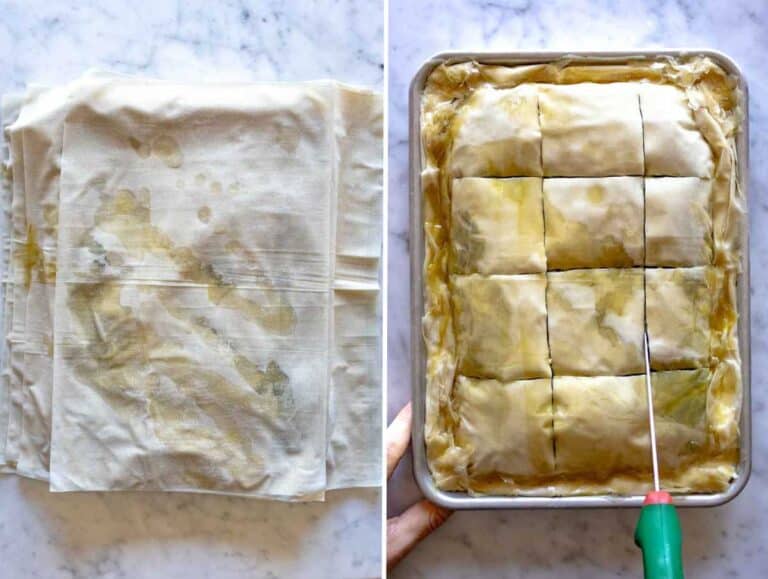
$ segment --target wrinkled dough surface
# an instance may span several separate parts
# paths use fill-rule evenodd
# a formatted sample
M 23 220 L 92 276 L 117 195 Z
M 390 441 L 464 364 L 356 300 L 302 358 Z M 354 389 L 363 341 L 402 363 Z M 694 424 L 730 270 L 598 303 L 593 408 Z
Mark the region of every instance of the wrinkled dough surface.
M 662 178 L 646 178 L 645 183 L 646 207 L 646 266 L 685 266 L 706 265 L 712 262 L 712 223 L 710 197 L 712 183 L 708 180 L 691 177 L 666 177 Z
M 537 91 L 534 86 L 526 85 L 507 90 L 484 89 L 477 90 L 462 107 L 456 120 L 452 164 L 452 172 L 454 177 L 475 176 L 497 177 L 520 176 L 538 176 L 542 175 L 541 162 L 541 132 L 539 127 Z
M 557 377 L 553 379 L 554 397 L 554 422 L 557 465 L 557 471 L 561 473 L 589 473 L 604 477 L 622 470 L 646 472 L 650 469 L 650 440 L 648 432 L 647 405 L 644 376 L 583 378 L 585 377 Z M 707 449 L 706 393 L 711 377 L 707 369 L 651 373 L 659 460 L 663 474 L 704 456 Z
M 652 384 L 655 422 L 659 459 L 663 475 L 664 469 L 676 469 L 689 463 L 698 458 L 704 458 L 709 444 L 707 429 L 707 392 L 711 379 L 710 370 L 705 368 L 695 370 L 652 372 Z
M 547 377 L 551 376 L 546 335 L 546 314 L 545 295 L 546 279 L 544 274 L 507 276 L 487 276 L 473 275 L 452 277 L 452 296 L 457 337 L 458 368 L 460 373 L 470 376 L 506 380 Z
M 641 177 L 611 177 L 607 178 L 544 178 L 543 186 L 545 211 L 547 264 L 549 269 L 572 269 L 590 267 L 629 267 L 643 264 L 643 185 Z
M 587 82 L 573 85 L 541 85 L 539 89 L 540 116 L 541 120 L 543 172 L 545 176 L 596 176 L 640 175 L 644 173 L 642 134 L 642 127 L 637 86 L 630 83 L 596 84 Z
M 543 272 L 547 268 L 544 246 L 544 223 L 542 209 L 542 183 L 540 178 L 489 179 L 483 178 L 466 178 L 453 180 L 451 235 L 452 265 L 454 273 L 510 274 Z
M 645 271 L 647 300 L 646 309 L 651 361 L 652 368 L 656 370 L 665 370 L 694 368 L 708 366 L 711 340 L 710 329 L 710 318 L 712 311 L 712 295 L 710 278 L 718 274 L 711 268 L 703 267 L 663 269 L 649 269 Z
M 570 57 L 553 62 L 513 66 L 460 62 L 441 65 L 430 74 L 421 102 L 423 189 L 425 201 L 425 304 L 424 331 L 427 350 L 427 409 L 425 435 L 429 465 L 438 488 L 478 494 L 537 496 L 641 494 L 651 489 L 643 367 L 644 282 L 652 284 L 649 307 L 654 393 L 664 487 L 676 493 L 724 491 L 738 473 L 741 390 L 736 295 L 745 199 L 737 161 L 737 137 L 744 109 L 740 83 L 707 57 L 660 58 L 616 63 L 593 63 Z M 570 398 L 567 386 L 555 402 L 555 427 L 566 436 L 564 447 L 555 436 L 555 472 L 526 475 L 497 471 L 468 474 L 469 445 L 459 447 L 456 438 L 460 430 L 459 397 L 466 380 L 459 365 L 465 348 L 456 308 L 446 307 L 455 292 L 451 242 L 455 152 L 468 159 L 467 147 L 456 142 L 470 103 L 491 102 L 510 90 L 531 90 L 538 96 L 542 172 L 514 173 L 522 177 L 542 177 L 547 280 L 546 306 L 554 381 L 574 384 Z M 640 266 L 659 268 L 658 279 L 647 280 Z M 493 235 L 501 239 L 504 218 L 500 218 Z M 597 192 L 589 183 L 615 184 Z M 498 428 L 487 434 L 495 450 Z M 486 112 L 484 118 L 499 119 L 499 109 Z M 704 290 L 697 269 L 706 270 Z M 605 203 L 590 203 L 601 196 Z
M 551 473 L 554 467 L 552 432 L 552 404 L 550 379 L 542 379 L 507 382 L 492 380 L 480 380 L 458 376 L 454 393 L 459 420 L 456 435 L 457 445 L 467 452 L 469 477 L 497 474 L 530 476 Z
M 381 175 L 381 103 L 376 94 L 329 82 L 244 85 L 181 84 L 89 73 L 69 85 L 41 91 L 38 103 L 28 106 L 16 129 L 28 144 L 14 158 L 26 161 L 13 182 L 26 175 L 30 187 L 16 201 L 28 222 L 15 236 L 20 309 L 33 313 L 19 329 L 24 351 L 18 375 L 26 385 L 17 473 L 47 479 L 49 449 L 52 455 L 51 485 L 54 490 L 152 489 L 237 494 L 287 500 L 320 500 L 326 488 L 379 485 L 379 423 L 369 419 L 377 414 L 378 276 Z
M 632 374 L 642 372 L 644 361 L 642 345 L 644 317 L 643 272 L 639 269 L 593 269 L 548 273 L 547 296 L 549 335 L 554 375 L 596 376 Z
M 648 410 L 644 376 L 575 377 L 557 376 L 553 379 L 554 424 L 557 454 L 557 468 L 559 472 L 573 474 L 579 473 L 600 478 L 606 477 L 611 473 L 623 470 L 642 470 L 650 472 L 650 452 L 648 426 Z
M 639 90 L 643 124 L 643 138 L 645 158 L 645 174 L 651 176 L 690 176 L 708 178 L 712 176 L 713 164 L 711 149 L 696 126 L 693 114 L 684 92 L 680 89 L 671 85 L 649 84 L 641 84 Z

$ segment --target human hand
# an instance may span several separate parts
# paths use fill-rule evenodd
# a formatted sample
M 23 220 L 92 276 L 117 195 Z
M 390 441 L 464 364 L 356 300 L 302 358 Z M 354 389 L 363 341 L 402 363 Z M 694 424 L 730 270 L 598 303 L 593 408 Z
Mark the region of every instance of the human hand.
M 444 523 L 452 512 L 424 499 L 410 507 L 400 515 L 387 520 L 387 570 L 391 569 L 405 557 L 419 542 Z M 410 440 L 412 420 L 412 406 L 410 401 L 398 414 L 387 429 L 386 433 L 387 465 L 387 478 L 389 479 L 406 450 Z

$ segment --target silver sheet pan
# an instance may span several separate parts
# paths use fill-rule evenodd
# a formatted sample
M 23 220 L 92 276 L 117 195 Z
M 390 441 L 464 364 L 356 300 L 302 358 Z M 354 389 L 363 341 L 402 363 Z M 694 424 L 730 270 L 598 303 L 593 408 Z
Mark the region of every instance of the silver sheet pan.
M 421 181 L 422 161 L 420 142 L 420 101 L 427 77 L 441 63 L 473 60 L 482 63 L 505 65 L 533 64 L 553 61 L 566 57 L 574 57 L 586 63 L 623 63 L 633 60 L 666 56 L 679 57 L 697 55 L 709 57 L 739 81 L 743 97 L 744 120 L 742 131 L 737 135 L 738 176 L 742 190 L 748 199 L 748 135 L 749 119 L 747 85 L 744 74 L 735 62 L 722 53 L 707 49 L 672 49 L 617 52 L 519 52 L 509 53 L 453 52 L 442 53 L 425 62 L 411 81 L 409 107 L 410 135 L 410 212 L 411 288 L 411 342 L 412 374 L 414 475 L 421 490 L 431 502 L 453 509 L 571 508 L 596 507 L 640 507 L 644 497 L 607 495 L 558 497 L 474 496 L 464 493 L 442 491 L 435 486 L 427 464 L 423 430 L 425 417 L 425 350 L 421 328 L 423 312 L 423 278 L 424 242 Z M 741 492 L 749 479 L 752 457 L 750 389 L 750 291 L 748 221 L 747 215 L 743 233 L 742 271 L 737 281 L 739 318 L 738 335 L 742 364 L 743 398 L 741 421 L 740 459 L 736 478 L 724 492 L 711 494 L 690 494 L 676 495 L 675 504 L 682 507 L 707 507 L 725 504 Z

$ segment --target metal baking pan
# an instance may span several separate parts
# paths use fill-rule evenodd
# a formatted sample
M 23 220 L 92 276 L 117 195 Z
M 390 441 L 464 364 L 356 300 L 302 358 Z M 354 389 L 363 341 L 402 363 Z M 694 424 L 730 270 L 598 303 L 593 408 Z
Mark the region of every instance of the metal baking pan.
M 442 491 L 435 486 L 427 464 L 423 430 L 425 418 L 425 348 L 420 324 L 424 313 L 423 290 L 424 233 L 422 216 L 420 99 L 428 76 L 438 65 L 449 62 L 473 61 L 501 65 L 515 65 L 551 62 L 566 57 L 573 57 L 584 63 L 619 64 L 641 58 L 707 56 L 738 80 L 742 91 L 744 115 L 743 128 L 737 136 L 738 176 L 742 190 L 748 199 L 748 99 L 746 79 L 737 64 L 723 53 L 707 49 L 681 49 L 677 50 L 610 52 L 522 52 L 508 53 L 448 52 L 439 54 L 424 63 L 411 82 L 409 105 L 410 139 L 410 212 L 411 286 L 411 347 L 412 369 L 413 431 L 414 476 L 425 497 L 436 504 L 452 509 L 576 508 L 593 507 L 640 507 L 644 496 L 603 495 L 552 497 L 510 496 L 472 496 L 466 493 Z M 743 394 L 741 420 L 740 458 L 736 477 L 726 491 L 710 494 L 683 494 L 675 496 L 675 505 L 685 507 L 709 507 L 725 504 L 741 492 L 749 479 L 752 459 L 750 390 L 750 295 L 748 215 L 743 226 L 742 270 L 737 280 L 739 321 L 738 335 L 742 366 Z

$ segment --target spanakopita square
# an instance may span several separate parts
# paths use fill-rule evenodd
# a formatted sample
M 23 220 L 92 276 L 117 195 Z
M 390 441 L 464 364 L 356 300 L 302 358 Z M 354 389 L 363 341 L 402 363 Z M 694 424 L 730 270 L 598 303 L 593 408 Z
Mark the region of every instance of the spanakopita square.
M 549 269 L 572 269 L 590 267 L 629 267 L 643 264 L 643 186 L 642 177 L 609 177 L 605 178 L 558 178 L 544 179 L 543 186 L 546 232 L 545 240 L 548 265 Z
M 591 176 L 644 175 L 642 124 L 637 86 L 629 83 L 598 84 L 585 82 L 571 85 L 540 85 L 539 95 L 542 142 L 542 154 L 543 172 L 545 176 Z
M 668 469 L 676 469 L 707 453 L 707 392 L 711 379 L 711 374 L 707 367 L 695 370 L 654 372 L 652 377 L 655 423 L 659 456 L 662 467 Z
M 696 368 L 708 365 L 710 350 L 710 319 L 712 307 L 712 282 L 717 273 L 712 267 L 695 267 L 694 268 L 656 269 L 646 269 L 646 309 L 651 361 L 652 368 L 656 370 L 666 370 Z
M 711 181 L 694 177 L 662 177 L 645 179 L 646 211 L 646 266 L 687 266 L 706 265 L 712 262 L 712 244 L 713 228 L 710 210 Z
M 644 367 L 643 340 L 644 311 L 643 274 L 642 269 L 588 269 L 549 273 L 547 290 L 548 326 L 553 370 L 556 375 L 590 376 L 623 375 L 643 372 Z
M 457 344 L 458 369 L 460 373 L 468 376 L 506 380 L 549 377 L 551 374 L 547 341 L 545 289 L 547 284 L 545 274 L 514 275 L 508 276 L 481 276 L 476 274 L 467 276 L 452 276 L 452 297 Z
M 554 467 L 551 384 L 549 379 L 539 379 L 508 382 L 500 382 L 496 380 L 480 380 L 459 376 L 456 381 L 454 396 L 459 419 L 456 435 L 457 445 L 468 453 L 468 473 L 471 478 L 496 474 L 516 476 L 528 476 L 553 472 Z
M 646 175 L 659 176 L 692 176 L 705 178 L 711 177 L 713 170 L 712 151 L 697 127 L 685 93 L 680 89 L 671 85 L 645 84 L 640 86 L 640 101 L 642 114 Z
M 451 241 L 452 269 L 456 273 L 510 274 L 543 272 L 547 268 L 544 246 L 544 222 L 542 208 L 542 184 L 540 178 L 489 179 L 483 178 L 467 178 L 453 180 L 452 197 Z
M 650 452 L 648 426 L 648 410 L 644 376 L 562 377 L 556 376 L 553 381 L 554 427 L 557 450 L 557 470 L 563 473 L 573 474 L 582 473 L 599 478 L 625 470 L 642 470 L 650 472 Z
M 541 134 L 539 123 L 537 92 L 533 85 L 525 85 L 510 89 L 478 89 L 461 108 L 454 123 L 455 136 L 451 164 L 454 177 L 477 176 L 496 177 L 519 176 L 538 176 L 542 175 L 541 158 Z

